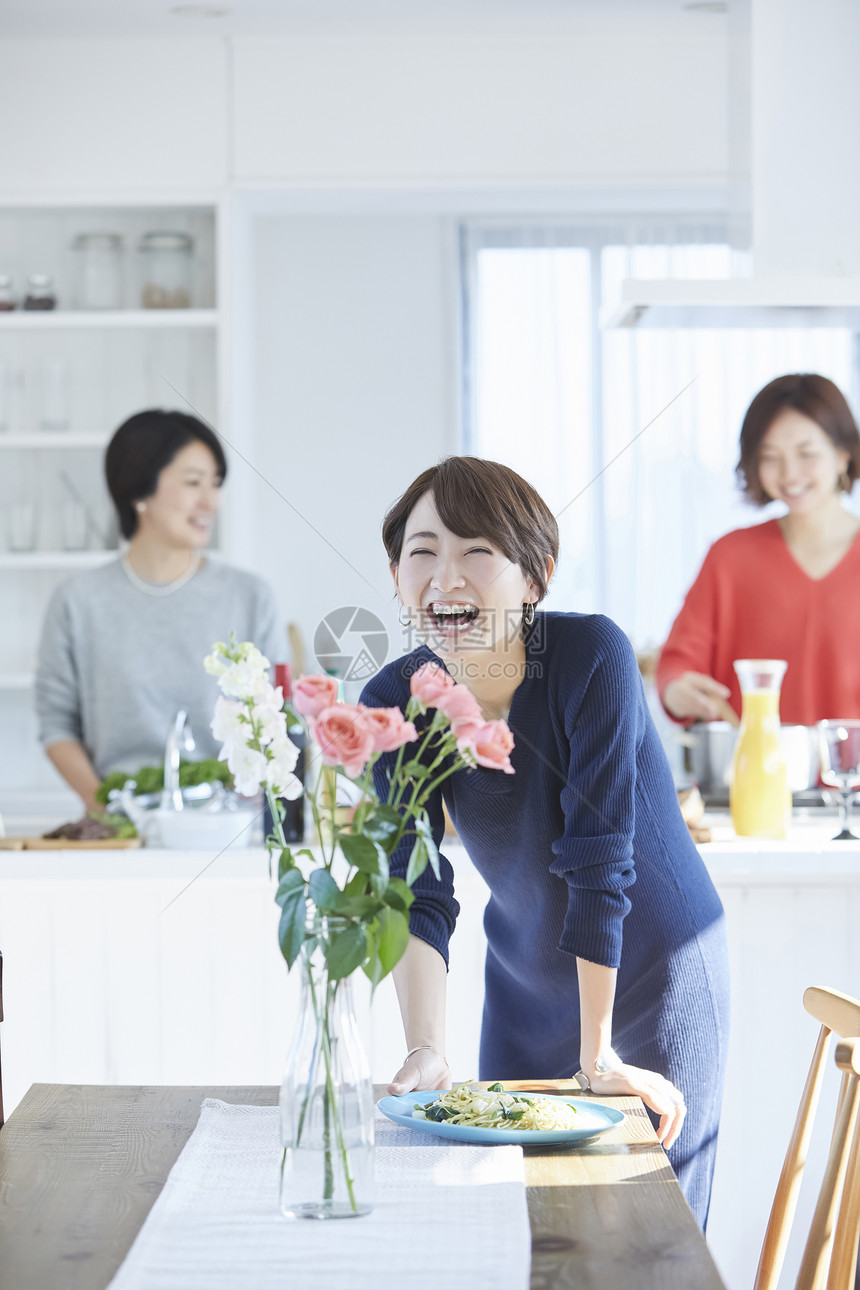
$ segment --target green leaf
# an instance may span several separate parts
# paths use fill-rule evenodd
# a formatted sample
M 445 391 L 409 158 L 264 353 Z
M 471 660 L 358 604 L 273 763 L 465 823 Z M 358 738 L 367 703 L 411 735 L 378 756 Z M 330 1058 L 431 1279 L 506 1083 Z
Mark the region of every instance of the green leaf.
M 392 908 L 407 912 L 415 898 L 413 893 L 407 883 L 403 879 L 396 877 L 391 877 L 382 897 L 386 904 Z
M 347 977 L 362 964 L 367 954 L 367 935 L 364 925 L 357 924 L 332 934 L 326 948 L 326 960 L 330 980 L 339 980 Z
M 374 922 L 366 925 L 367 949 L 367 957 L 361 968 L 370 981 L 374 990 L 383 978 L 384 974 L 380 958 L 377 930 L 378 923 Z
M 335 914 L 364 920 L 375 915 L 382 907 L 381 900 L 370 894 L 366 894 L 354 896 L 349 896 L 344 893 L 338 893 L 338 897 L 333 907 Z
M 422 810 L 415 818 L 415 827 L 418 834 L 424 843 L 431 868 L 437 880 L 441 880 L 441 875 L 438 852 L 427 812 Z
M 423 873 L 428 863 L 427 851 L 423 837 L 417 836 L 408 864 L 405 881 L 411 887 Z
M 400 773 L 401 777 L 407 777 L 412 780 L 422 782 L 429 777 L 430 773 L 428 766 L 418 759 L 412 759 L 402 765 Z
M 299 887 L 295 885 L 282 904 L 282 909 L 278 931 L 278 939 L 282 954 L 289 969 L 293 966 L 301 950 L 305 936 L 305 927 L 307 912 L 307 904 L 303 881 Z
M 340 834 L 338 841 L 345 857 L 350 865 L 365 873 L 374 874 L 388 874 L 388 860 L 385 852 L 380 845 L 362 834 L 349 834 Z
M 278 875 L 279 881 L 282 880 L 286 873 L 296 869 L 296 863 L 290 848 L 284 848 L 281 851 L 278 863 Z
M 406 914 L 397 910 L 387 908 L 382 910 L 378 916 L 378 950 L 383 976 L 388 974 L 402 957 L 407 947 L 409 939 L 409 920 Z
M 363 830 L 368 837 L 383 846 L 386 851 L 390 853 L 401 835 L 404 822 L 403 817 L 400 812 L 386 803 L 379 803 L 363 822 Z
M 388 886 L 389 878 L 386 865 L 386 870 L 385 874 L 373 874 L 369 876 L 369 884 L 373 895 L 382 901 Z
M 310 876 L 308 883 L 308 894 L 320 911 L 332 911 L 341 893 L 336 883 L 327 870 L 323 869 L 316 869 Z
M 343 894 L 350 897 L 359 896 L 366 894 L 368 886 L 368 876 L 359 871 L 350 878 L 343 890 Z
M 280 879 L 275 896 L 275 902 L 283 908 L 285 902 L 297 891 L 304 888 L 304 880 L 298 868 L 289 869 Z

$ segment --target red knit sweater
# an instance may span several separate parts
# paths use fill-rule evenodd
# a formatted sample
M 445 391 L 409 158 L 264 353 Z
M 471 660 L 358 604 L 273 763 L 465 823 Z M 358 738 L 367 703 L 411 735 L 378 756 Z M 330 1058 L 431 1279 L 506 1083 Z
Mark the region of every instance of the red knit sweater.
M 732 531 L 713 544 L 671 630 L 655 674 L 660 695 L 668 683 L 688 671 L 706 673 L 731 688 L 730 703 L 740 714 L 741 696 L 732 660 L 743 658 L 781 658 L 789 663 L 781 690 L 780 715 L 782 722 L 810 725 L 829 717 L 860 718 L 860 534 L 838 565 L 822 579 L 811 579 L 792 557 L 776 519 L 750 528 Z

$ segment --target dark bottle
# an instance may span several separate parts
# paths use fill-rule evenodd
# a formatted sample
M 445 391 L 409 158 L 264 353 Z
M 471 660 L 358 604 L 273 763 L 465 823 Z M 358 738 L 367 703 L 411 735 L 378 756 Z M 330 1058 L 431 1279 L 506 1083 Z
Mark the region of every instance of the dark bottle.
M 305 819 L 305 802 L 304 793 L 294 801 L 284 798 L 277 799 L 283 810 L 282 826 L 287 843 L 300 843 L 304 841 Z M 304 728 L 299 721 L 292 725 L 288 716 L 288 736 L 298 749 L 298 758 L 293 772 L 302 784 L 304 783 L 306 740 Z M 281 686 L 285 703 L 290 701 L 292 697 L 291 669 L 289 664 L 275 664 L 275 686 Z M 264 836 L 268 837 L 273 831 L 272 817 L 266 800 L 263 818 Z

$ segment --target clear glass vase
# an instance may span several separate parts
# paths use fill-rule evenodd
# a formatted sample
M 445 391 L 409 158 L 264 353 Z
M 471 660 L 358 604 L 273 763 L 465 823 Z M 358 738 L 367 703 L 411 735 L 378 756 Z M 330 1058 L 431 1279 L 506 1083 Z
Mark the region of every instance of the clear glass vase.
M 330 980 L 325 956 L 333 935 L 347 926 L 342 919 L 317 919 L 307 930 L 305 944 L 294 968 L 301 973 L 302 993 L 299 1020 L 289 1054 L 280 1096 L 280 1118 L 282 1146 L 280 1208 L 286 1217 L 323 1219 L 353 1217 L 371 1212 L 374 1196 L 374 1171 L 373 1092 L 369 1065 L 357 1028 L 350 978 Z

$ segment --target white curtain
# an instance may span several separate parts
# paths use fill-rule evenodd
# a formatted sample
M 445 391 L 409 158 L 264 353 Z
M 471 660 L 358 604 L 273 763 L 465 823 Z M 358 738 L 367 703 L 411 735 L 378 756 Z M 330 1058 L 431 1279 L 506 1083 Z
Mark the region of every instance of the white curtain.
M 609 613 L 643 653 L 661 644 L 711 541 L 731 528 L 760 521 L 768 515 L 742 502 L 735 479 L 739 430 L 744 411 L 756 391 L 773 377 L 789 371 L 818 371 L 834 380 L 850 398 L 852 383 L 852 338 L 843 330 L 764 330 L 600 331 L 600 306 L 616 298 L 619 281 L 627 277 L 729 277 L 732 253 L 719 220 L 650 217 L 557 226 L 467 225 L 462 234 L 464 281 L 464 451 L 506 462 L 534 484 L 560 519 L 562 557 L 547 607 Z

